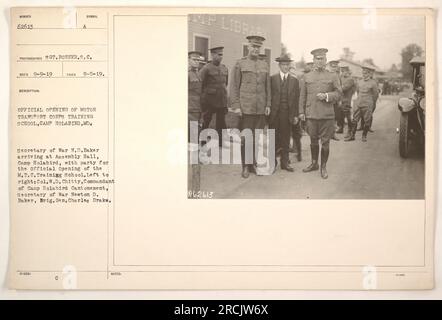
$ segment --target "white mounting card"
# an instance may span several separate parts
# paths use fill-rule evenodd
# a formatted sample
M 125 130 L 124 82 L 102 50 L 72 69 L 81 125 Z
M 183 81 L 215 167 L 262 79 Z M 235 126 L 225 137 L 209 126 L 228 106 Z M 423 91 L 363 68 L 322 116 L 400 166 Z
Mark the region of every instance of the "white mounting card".
M 433 289 L 433 254 L 435 206 L 436 107 L 435 90 L 435 21 L 432 9 L 317 9 L 90 7 L 11 7 L 10 197 L 11 239 L 8 286 L 15 289 L 333 289 L 366 290 Z M 247 141 L 256 142 L 257 159 L 244 164 Z M 361 117 L 365 121 L 361 132 L 355 129 Z M 257 136 L 243 134 L 246 129 Z

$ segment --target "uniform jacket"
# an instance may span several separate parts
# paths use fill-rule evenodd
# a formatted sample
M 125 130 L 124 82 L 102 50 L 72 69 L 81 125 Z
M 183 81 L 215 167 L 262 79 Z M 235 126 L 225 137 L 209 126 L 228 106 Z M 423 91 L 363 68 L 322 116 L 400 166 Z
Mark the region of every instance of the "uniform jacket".
M 201 69 L 199 74 L 202 82 L 202 95 L 201 99 L 202 109 L 205 110 L 211 108 L 227 108 L 227 91 L 226 87 L 228 83 L 228 69 L 223 63 L 218 66 L 212 63 L 209 63 Z
M 341 77 L 342 89 L 343 92 L 342 103 L 343 106 L 350 106 L 352 97 L 356 89 L 356 84 L 354 80 L 351 76 L 347 76 L 349 77 Z
M 377 82 L 373 79 L 366 80 L 362 79 L 358 81 L 356 90 L 358 94 L 358 97 L 356 101 L 356 107 L 367 107 L 374 108 L 379 95 L 378 86 Z
M 299 82 L 296 78 L 289 74 L 287 79 L 288 83 L 288 99 L 289 115 L 289 119 L 292 123 L 294 117 L 298 115 L 299 103 Z M 280 100 L 281 94 L 280 89 L 282 80 L 279 72 L 271 76 L 271 106 L 270 121 L 273 121 L 277 115 L 280 107 Z
M 265 108 L 271 105 L 270 83 L 269 68 L 266 62 L 258 59 L 253 60 L 248 57 L 245 57 L 237 61 L 233 69 L 230 84 L 230 90 L 232 109 L 240 109 L 243 114 L 259 114 L 261 115 L 265 113 Z
M 334 105 L 339 102 L 342 95 L 342 89 L 338 77 L 336 73 L 332 73 L 326 70 L 321 71 L 317 70 L 313 70 L 303 76 L 300 85 L 299 114 L 305 114 L 306 118 L 311 119 L 335 119 L 334 109 Z M 322 101 L 317 98 L 318 93 L 328 93 L 328 102 L 325 100 Z
M 341 95 L 338 100 L 337 102 L 333 103 L 335 114 L 335 120 L 336 118 L 336 112 L 339 112 L 339 108 L 341 108 L 342 104 L 342 96 L 343 98 L 342 91 L 342 81 L 340 76 L 338 72 L 334 72 L 337 76 L 339 85 L 341 88 Z
M 188 112 L 201 112 L 201 108 L 200 99 L 201 95 L 202 83 L 201 81 L 197 70 L 189 70 L 188 73 Z

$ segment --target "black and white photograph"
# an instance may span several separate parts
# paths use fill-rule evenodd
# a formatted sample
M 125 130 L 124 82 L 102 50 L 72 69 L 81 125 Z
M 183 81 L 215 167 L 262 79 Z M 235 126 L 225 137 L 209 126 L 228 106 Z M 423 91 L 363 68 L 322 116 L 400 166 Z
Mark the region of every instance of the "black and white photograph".
M 45 6 L 21 4 L 5 6 L 0 38 L 4 40 L 3 60 L 4 136 L 4 188 L 1 214 L 0 271 L 4 281 L 0 298 L 49 298 L 114 297 L 175 298 L 182 296 L 206 299 L 288 299 L 292 298 L 373 299 L 440 297 L 441 226 L 437 224 L 440 138 L 438 105 L 442 88 L 436 50 L 441 42 L 438 25 L 442 11 L 428 0 L 414 4 L 337 1 L 325 4 L 309 2 L 252 3 L 167 5 L 135 4 Z M 259 304 L 221 303 L 211 307 L 207 304 L 177 303 L 167 309 L 167 317 L 266 314 L 275 319 L 282 318 L 263 301 Z
M 376 14 L 367 10 L 366 14 L 280 15 L 240 14 L 188 14 L 188 198 L 203 199 L 425 199 L 425 16 L 409 15 Z

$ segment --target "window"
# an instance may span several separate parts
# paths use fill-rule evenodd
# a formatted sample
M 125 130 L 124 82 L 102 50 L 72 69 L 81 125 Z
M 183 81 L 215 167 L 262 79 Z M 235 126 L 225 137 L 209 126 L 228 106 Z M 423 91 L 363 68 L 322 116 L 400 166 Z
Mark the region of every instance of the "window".
M 264 52 L 266 56 L 266 57 L 265 61 L 266 60 L 268 65 L 270 66 L 271 64 L 271 49 L 267 48 L 265 48 Z
M 195 35 L 194 38 L 194 50 L 197 51 L 201 52 L 206 61 L 208 61 L 208 56 L 209 42 L 209 38 L 201 35 Z

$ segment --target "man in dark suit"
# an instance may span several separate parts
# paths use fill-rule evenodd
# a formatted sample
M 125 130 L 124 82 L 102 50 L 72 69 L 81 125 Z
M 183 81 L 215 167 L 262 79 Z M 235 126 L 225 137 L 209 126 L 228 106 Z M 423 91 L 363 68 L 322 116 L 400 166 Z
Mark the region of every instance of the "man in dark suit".
M 271 76 L 270 82 L 271 84 L 271 109 L 266 111 L 270 113 L 270 128 L 275 129 L 276 145 L 276 149 L 281 148 L 281 169 L 293 172 L 294 170 L 289 163 L 290 126 L 295 124 L 295 116 L 297 121 L 299 94 L 299 81 L 289 73 L 290 65 L 292 61 L 288 55 L 283 55 L 275 60 L 279 63 L 280 72 Z

